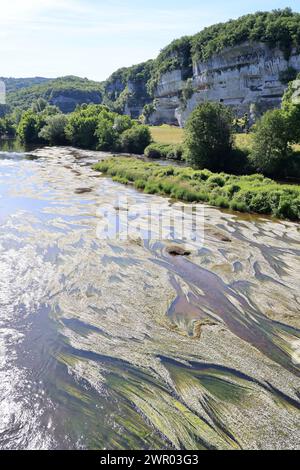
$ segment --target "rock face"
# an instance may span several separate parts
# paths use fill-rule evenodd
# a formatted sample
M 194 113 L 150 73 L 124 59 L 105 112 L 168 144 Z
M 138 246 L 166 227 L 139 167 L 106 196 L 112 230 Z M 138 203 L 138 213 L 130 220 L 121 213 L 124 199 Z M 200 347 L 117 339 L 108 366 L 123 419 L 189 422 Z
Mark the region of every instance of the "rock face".
M 51 105 L 55 105 L 64 113 L 70 113 L 74 111 L 77 105 L 80 105 L 84 103 L 91 104 L 101 104 L 102 100 L 101 94 L 96 92 L 91 91 L 77 90 L 64 90 L 60 91 L 56 91 L 52 93 L 52 96 L 49 101 Z
M 292 103 L 295 104 L 299 105 L 300 103 L 300 79 L 296 79 L 298 80 L 293 81 L 291 85 L 292 90 L 293 92 L 291 98 Z
M 176 116 L 176 110 L 180 107 L 181 103 L 180 96 L 185 83 L 182 79 L 182 70 L 174 70 L 176 71 L 168 72 L 161 77 L 154 93 L 154 103 L 155 111 L 149 116 L 148 120 L 149 124 L 157 125 L 166 123 L 178 125 L 178 120 Z
M 104 85 L 104 90 L 103 103 L 107 105 L 115 111 L 129 115 L 132 119 L 138 119 L 143 112 L 144 106 L 152 102 L 152 98 L 148 92 L 147 84 L 151 76 L 151 70 L 152 60 L 129 68 L 120 69 L 111 75 Z
M 193 76 L 190 80 L 191 90 L 190 95 L 187 100 L 182 97 L 184 88 L 188 82 L 182 81 L 182 70 L 177 70 L 162 75 L 155 91 L 155 111 L 150 115 L 148 120 L 150 124 L 159 124 L 164 123 L 184 125 L 191 112 L 200 103 L 206 101 L 221 102 L 231 107 L 239 118 L 248 112 L 252 122 L 266 110 L 279 107 L 287 85 L 281 81 L 282 74 L 290 68 L 300 71 L 300 56 L 294 49 L 288 61 L 280 49 L 270 49 L 266 44 L 260 43 L 253 44 L 245 43 L 244 44 L 227 49 L 205 62 L 198 62 L 193 64 Z

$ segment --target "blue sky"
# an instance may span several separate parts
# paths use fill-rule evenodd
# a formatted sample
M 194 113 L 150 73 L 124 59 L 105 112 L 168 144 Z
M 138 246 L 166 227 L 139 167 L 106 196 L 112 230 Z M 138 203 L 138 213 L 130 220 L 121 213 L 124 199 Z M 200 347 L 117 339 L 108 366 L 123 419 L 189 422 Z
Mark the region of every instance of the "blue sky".
M 196 33 L 206 26 L 258 10 L 269 10 L 288 6 L 300 12 L 300 0 L 269 0 L 245 2 L 238 0 L 146 0 L 105 0 L 0 0 L 0 76 L 13 76 L 17 77 L 34 76 L 54 77 L 72 74 L 98 80 L 103 80 L 119 67 L 132 65 L 154 57 L 172 40 L 183 35 Z

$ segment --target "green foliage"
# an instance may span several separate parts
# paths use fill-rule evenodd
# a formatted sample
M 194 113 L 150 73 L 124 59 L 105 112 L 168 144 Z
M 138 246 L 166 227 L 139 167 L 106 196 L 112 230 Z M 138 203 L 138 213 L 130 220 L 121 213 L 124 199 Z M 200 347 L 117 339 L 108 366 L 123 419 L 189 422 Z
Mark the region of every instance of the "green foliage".
M 180 160 L 182 159 L 183 152 L 182 145 L 167 144 L 151 143 L 145 150 L 145 155 L 149 158 L 167 159 Z
M 51 81 L 54 79 L 43 78 L 43 77 L 21 78 L 10 78 L 0 77 L 0 80 L 4 81 L 6 88 L 6 92 L 9 93 L 17 91 L 24 88 L 30 88 L 33 86 L 43 84 Z
M 4 118 L 0 118 L 0 138 L 14 138 L 16 134 L 16 123 L 13 117 L 14 116 L 5 116 Z
M 287 58 L 290 54 L 292 47 L 299 47 L 300 43 L 300 33 L 299 28 L 300 14 L 293 13 L 291 9 L 287 8 L 282 10 L 275 10 L 271 12 L 260 12 L 243 16 L 236 20 L 231 20 L 225 23 L 216 24 L 205 29 L 192 38 L 192 52 L 194 60 L 207 60 L 214 54 L 219 53 L 227 47 L 232 47 L 247 41 L 257 41 L 266 43 L 272 48 L 278 46 L 284 51 Z
M 30 110 L 24 112 L 21 117 L 18 127 L 18 134 L 22 141 L 29 143 L 42 143 L 46 142 L 52 145 L 63 145 L 67 142 L 74 146 L 89 149 L 96 149 L 106 151 L 124 151 L 134 153 L 143 153 L 146 147 L 151 141 L 151 135 L 148 127 L 139 125 L 127 116 L 119 115 L 110 111 L 106 106 L 100 105 L 85 105 L 78 106 L 74 112 L 66 116 L 61 113 L 57 107 L 49 106 L 44 102 L 39 100 Z M 4 132 L 4 120 L 0 120 L 0 132 Z
M 189 163 L 195 167 L 202 169 L 207 168 L 211 170 L 221 170 L 226 169 L 226 164 L 232 150 L 232 116 L 230 110 L 221 104 L 217 103 L 206 102 L 198 106 L 191 114 L 188 120 L 186 127 L 185 144 L 184 142 L 186 158 Z
M 69 116 L 67 125 L 65 131 L 68 141 L 73 145 L 79 147 L 89 149 L 95 149 L 98 142 L 96 132 L 99 122 L 100 115 L 105 114 L 105 116 L 109 115 L 107 108 L 101 105 L 81 105 Z
M 250 158 L 255 168 L 264 174 L 272 176 L 277 175 L 277 176 L 284 175 L 284 171 L 288 161 L 292 155 L 292 150 L 290 146 L 291 136 L 291 131 L 287 115 L 281 110 L 272 110 L 265 113 L 265 114 L 257 124 L 254 138 L 253 147 Z
M 62 114 L 57 114 L 46 119 L 46 125 L 42 129 L 39 134 L 39 138 L 51 145 L 64 145 L 67 141 L 65 131 L 66 125 L 67 127 L 68 120 L 66 116 Z
M 40 132 L 46 123 L 46 119 L 44 115 L 34 113 L 32 110 L 28 110 L 23 114 L 17 129 L 17 134 L 22 142 L 31 144 L 34 143 L 41 143 L 43 139 L 39 136 Z
M 0 104 L 0 118 L 4 117 L 10 113 L 11 113 L 11 110 L 9 106 L 5 104 Z
M 290 137 L 292 143 L 300 143 L 300 74 L 297 80 L 290 83 L 288 88 L 283 98 L 283 102 L 282 107 L 284 113 L 288 121 L 288 124 L 291 136 Z
M 102 116 L 98 121 L 97 127 L 94 134 L 97 141 L 97 149 L 104 151 L 114 150 L 118 150 L 119 146 L 119 135 L 114 126 L 114 121 L 108 116 Z
M 58 78 L 54 80 L 50 80 L 34 86 L 19 89 L 16 91 L 8 93 L 7 98 L 7 103 L 13 110 L 17 107 L 27 111 L 32 105 L 32 103 L 40 99 L 45 100 L 49 104 L 57 104 L 63 112 L 72 112 L 77 104 L 90 103 L 100 104 L 102 100 L 102 84 L 85 79 L 72 76 L 68 76 L 66 77 Z M 62 96 L 68 99 L 64 102 L 60 100 Z
M 188 80 L 186 81 L 184 86 L 182 92 L 181 100 L 184 107 L 186 107 L 186 105 L 188 101 L 193 95 L 195 91 L 193 86 L 193 82 L 192 78 L 188 78 Z
M 136 125 L 131 128 L 125 131 L 121 136 L 121 144 L 122 150 L 129 153 L 138 154 L 143 154 L 146 147 L 150 144 L 152 139 L 150 131 L 148 126 L 140 125 Z
M 200 171 L 189 168 L 182 168 L 171 166 L 164 167 L 155 163 L 148 163 L 132 158 L 114 158 L 95 164 L 94 169 L 112 176 L 114 180 L 127 184 L 133 184 L 138 189 L 153 194 L 155 193 L 168 196 L 188 202 L 207 202 L 218 207 L 228 208 L 242 212 L 251 212 L 270 215 L 281 218 L 286 218 L 292 220 L 300 220 L 300 186 L 281 185 L 261 175 L 257 174 L 246 176 L 236 176 L 223 173 L 218 174 L 205 170 Z

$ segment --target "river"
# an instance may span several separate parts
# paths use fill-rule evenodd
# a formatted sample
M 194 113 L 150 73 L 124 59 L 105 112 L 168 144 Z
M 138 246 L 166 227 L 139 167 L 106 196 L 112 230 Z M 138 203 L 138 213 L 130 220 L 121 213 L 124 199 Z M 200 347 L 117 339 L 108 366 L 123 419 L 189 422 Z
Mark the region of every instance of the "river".
M 191 243 L 190 256 L 171 256 L 166 249 L 169 242 L 154 237 L 129 237 L 123 240 L 101 238 L 98 227 L 106 207 L 121 211 L 117 201 L 126 200 L 138 207 L 141 224 L 147 222 L 147 207 L 152 204 L 169 211 L 172 205 L 166 198 L 144 194 L 93 172 L 90 165 L 106 155 L 67 148 L 45 148 L 27 153 L 10 148 L 0 154 L 0 449 L 300 449 L 300 232 L 298 224 L 221 211 L 214 208 L 198 206 L 203 218 L 204 241 Z

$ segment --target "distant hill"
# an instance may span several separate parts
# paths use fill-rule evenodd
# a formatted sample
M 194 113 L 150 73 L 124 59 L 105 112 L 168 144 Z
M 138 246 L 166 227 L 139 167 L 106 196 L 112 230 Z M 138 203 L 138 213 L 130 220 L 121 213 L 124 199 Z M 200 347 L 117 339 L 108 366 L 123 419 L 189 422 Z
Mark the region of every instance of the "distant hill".
M 28 88 L 37 85 L 51 81 L 52 79 L 40 77 L 22 78 L 12 78 L 0 77 L 0 80 L 4 81 L 6 88 L 7 93 L 15 92 L 16 91 L 24 88 Z
M 17 81 L 8 81 L 10 88 L 7 89 L 7 105 L 12 109 L 17 107 L 25 110 L 31 107 L 33 102 L 40 98 L 47 100 L 50 104 L 58 106 L 62 112 L 67 113 L 72 112 L 78 104 L 91 103 L 100 104 L 102 101 L 102 94 L 103 86 L 100 82 L 96 82 L 83 78 L 72 76 L 68 76 L 55 79 L 24 79 L 22 87 L 22 79 L 14 79 Z M 31 80 L 33 81 L 40 80 L 40 82 L 30 86 L 24 86 Z

